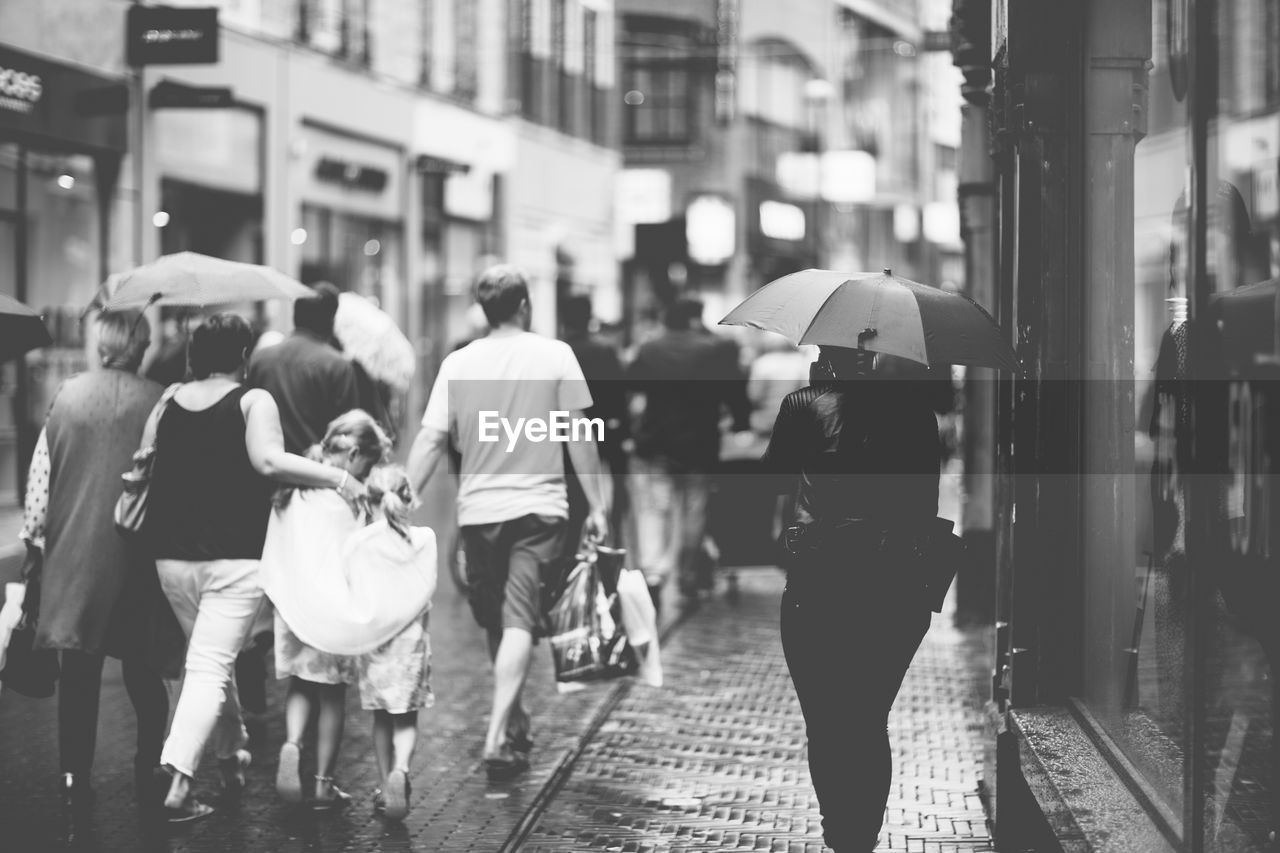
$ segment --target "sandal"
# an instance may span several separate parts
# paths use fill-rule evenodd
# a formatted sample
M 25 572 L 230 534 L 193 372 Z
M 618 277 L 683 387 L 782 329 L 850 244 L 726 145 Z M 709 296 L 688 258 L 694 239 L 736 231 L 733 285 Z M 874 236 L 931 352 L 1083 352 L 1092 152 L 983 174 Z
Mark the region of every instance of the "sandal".
M 328 811 L 346 805 L 351 799 L 351 795 L 343 791 L 334 784 L 332 777 L 322 776 L 315 776 L 315 781 L 322 783 L 329 793 L 323 797 L 316 797 L 312 803 L 312 808 L 317 811 Z
M 530 765 L 527 756 L 517 751 L 509 745 L 504 745 L 496 754 L 484 758 L 487 774 L 490 781 L 508 781 L 523 772 L 529 769 Z
M 241 748 L 231 757 L 219 759 L 219 768 L 224 791 L 229 794 L 235 794 L 241 792 L 246 784 L 246 771 L 252 760 L 251 752 Z
M 386 818 L 397 821 L 403 820 L 408 815 L 411 787 L 407 773 L 403 770 L 394 770 L 388 775 L 385 785 L 386 794 L 384 812 Z
M 299 746 L 295 743 L 287 742 L 282 745 L 279 756 L 276 780 L 276 789 L 281 798 L 287 802 L 297 804 L 303 802 L 302 788 L 299 770 L 300 756 Z
M 163 806 L 163 811 L 168 823 L 173 824 L 180 824 L 199 820 L 214 814 L 214 808 L 189 796 L 182 806 L 176 807 Z
M 386 806 L 386 797 L 381 789 L 375 789 L 373 792 L 373 810 L 375 814 L 380 814 L 385 812 Z

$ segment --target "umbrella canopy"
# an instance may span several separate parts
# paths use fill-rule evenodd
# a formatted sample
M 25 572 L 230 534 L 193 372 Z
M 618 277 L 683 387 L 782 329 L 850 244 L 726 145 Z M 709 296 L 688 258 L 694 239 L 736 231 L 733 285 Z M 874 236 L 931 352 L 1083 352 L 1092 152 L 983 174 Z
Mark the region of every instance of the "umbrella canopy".
M 191 252 L 182 252 L 165 256 L 129 271 L 112 275 L 107 288 L 112 294 L 105 304 L 106 311 L 142 307 L 152 304 L 176 306 L 201 306 L 280 299 L 297 299 L 315 295 L 309 287 L 270 267 L 226 260 Z
M 24 304 L 0 293 L 0 363 L 25 353 L 30 350 L 46 346 L 52 343 L 52 339 L 39 314 Z
M 778 333 L 797 345 L 813 344 L 859 348 L 901 357 L 926 365 L 959 364 L 1017 370 L 1016 355 L 991 316 L 968 297 L 893 276 L 889 269 L 881 273 L 853 273 L 812 269 L 785 276 L 756 291 L 719 322 L 723 325 L 740 325 Z
M 401 391 L 407 390 L 413 378 L 416 366 L 416 353 L 412 344 L 389 316 L 368 299 L 351 292 L 342 292 L 339 297 L 339 305 L 334 321 L 334 334 L 346 355 L 359 363 L 372 378 L 384 382 Z

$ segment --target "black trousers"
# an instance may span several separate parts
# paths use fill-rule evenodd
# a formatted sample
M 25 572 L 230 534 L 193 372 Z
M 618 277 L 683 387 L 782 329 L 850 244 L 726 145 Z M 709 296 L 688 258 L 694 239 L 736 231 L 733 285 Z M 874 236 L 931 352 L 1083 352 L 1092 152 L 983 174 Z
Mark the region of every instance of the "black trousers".
M 884 586 L 808 580 L 802 585 L 790 580 L 782 601 L 781 634 L 784 652 L 806 723 L 810 772 L 821 810 L 826 844 L 838 853 L 869 853 L 875 848 L 889 793 L 892 765 L 886 720 L 909 665 L 930 624 L 931 610 L 917 595 Z M 845 565 L 841 574 L 846 576 L 858 566 Z
M 64 650 L 61 654 L 61 669 L 58 692 L 58 723 L 61 772 L 75 774 L 81 783 L 88 783 L 96 747 L 101 681 L 104 657 L 75 650 Z M 135 712 L 137 731 L 135 766 L 145 772 L 159 765 L 168 713 L 168 696 L 159 673 L 141 660 L 133 657 L 122 660 L 123 681 Z

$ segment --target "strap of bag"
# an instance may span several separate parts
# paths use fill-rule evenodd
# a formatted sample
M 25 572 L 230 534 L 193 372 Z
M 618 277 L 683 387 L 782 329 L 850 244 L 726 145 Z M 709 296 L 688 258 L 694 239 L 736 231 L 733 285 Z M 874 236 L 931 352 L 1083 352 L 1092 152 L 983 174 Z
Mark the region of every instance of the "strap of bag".
M 157 445 L 158 425 L 161 418 L 182 383 L 174 383 L 167 387 L 151 411 L 144 427 L 143 438 L 144 443 L 147 435 L 151 436 L 150 447 L 154 450 Z M 140 450 L 146 450 L 147 444 L 140 445 Z

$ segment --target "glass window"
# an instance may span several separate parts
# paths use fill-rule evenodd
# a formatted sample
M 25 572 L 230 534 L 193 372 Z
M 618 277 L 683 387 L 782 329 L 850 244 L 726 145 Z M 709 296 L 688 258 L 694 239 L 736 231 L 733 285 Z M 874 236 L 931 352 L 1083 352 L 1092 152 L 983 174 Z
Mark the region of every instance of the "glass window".
M 1090 247 L 1085 259 L 1083 377 L 1084 440 L 1080 506 L 1083 518 L 1084 602 L 1084 706 L 1154 792 L 1157 808 L 1176 833 L 1182 828 L 1189 691 L 1187 510 L 1184 473 L 1192 435 L 1187 397 L 1188 201 L 1186 182 L 1191 162 L 1189 104 L 1182 76 L 1187 46 L 1176 16 L 1183 0 L 1154 0 L 1149 31 L 1124 32 L 1115 38 L 1130 76 L 1091 70 L 1103 86 L 1129 86 L 1141 77 L 1148 55 L 1146 130 L 1133 125 L 1132 99 L 1097 97 L 1085 104 L 1085 228 Z
M 695 45 L 692 37 L 687 33 L 663 29 L 656 24 L 653 28 L 628 28 L 623 81 L 626 143 L 631 144 L 687 144 L 693 140 L 696 77 L 695 70 Z
M 434 0 L 419 0 L 420 27 L 419 36 L 420 51 L 419 66 L 419 84 L 424 87 L 431 87 L 433 78 L 433 70 L 435 27 L 435 5 Z
M 1280 825 L 1280 749 L 1274 734 L 1280 695 L 1275 668 L 1280 661 L 1280 564 L 1276 563 L 1280 495 L 1273 495 L 1280 452 L 1280 365 L 1276 334 L 1277 302 L 1275 277 L 1280 270 L 1280 229 L 1277 177 L 1280 149 L 1280 4 L 1263 0 L 1217 0 L 1218 63 L 1216 109 L 1209 117 L 1206 178 L 1206 282 L 1210 316 L 1220 336 L 1212 356 L 1208 411 L 1196 412 L 1203 427 L 1199 446 L 1212 465 L 1207 499 L 1212 516 L 1206 554 L 1221 555 L 1199 560 L 1194 568 L 1204 573 L 1205 675 L 1196 686 L 1204 725 L 1195 745 L 1203 757 L 1204 777 L 1199 779 L 1206 851 L 1242 853 L 1267 849 L 1267 836 Z
M 477 4 L 472 0 L 454 0 L 453 16 L 455 33 L 454 66 L 454 96 L 467 101 L 473 101 L 476 97 L 478 89 L 478 52 Z

